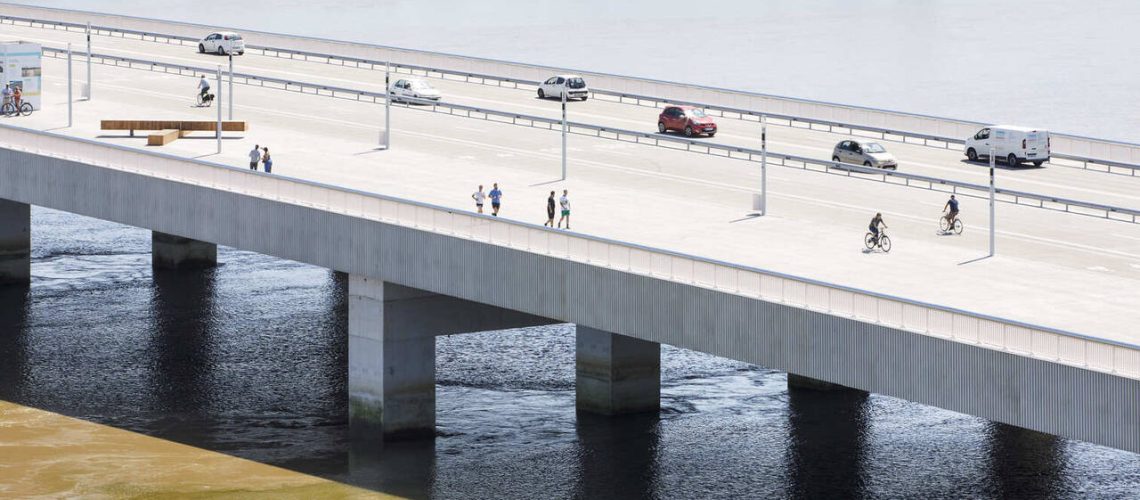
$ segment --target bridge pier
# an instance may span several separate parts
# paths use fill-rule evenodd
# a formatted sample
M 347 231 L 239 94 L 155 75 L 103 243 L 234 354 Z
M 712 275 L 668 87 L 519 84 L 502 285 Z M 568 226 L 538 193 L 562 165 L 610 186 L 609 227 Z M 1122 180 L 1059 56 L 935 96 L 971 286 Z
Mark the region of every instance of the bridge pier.
M 848 387 L 804 376 L 788 373 L 787 378 L 788 390 L 805 390 L 825 392 L 849 391 L 856 392 L 867 392 L 861 390 Z
M 152 267 L 156 269 L 197 269 L 213 267 L 217 265 L 217 244 L 205 242 L 152 230 Z
M 615 415 L 658 411 L 660 407 L 660 344 L 598 330 L 582 325 L 576 325 L 576 406 L 579 411 L 609 415 Z
M 549 319 L 407 287 L 360 275 L 349 275 L 349 413 L 350 431 L 355 439 L 371 440 L 382 439 L 392 440 L 435 437 L 435 336 L 550 324 L 556 322 Z
M 30 204 L 0 199 L 0 285 L 7 284 L 30 284 L 30 252 L 31 248 L 30 233 Z

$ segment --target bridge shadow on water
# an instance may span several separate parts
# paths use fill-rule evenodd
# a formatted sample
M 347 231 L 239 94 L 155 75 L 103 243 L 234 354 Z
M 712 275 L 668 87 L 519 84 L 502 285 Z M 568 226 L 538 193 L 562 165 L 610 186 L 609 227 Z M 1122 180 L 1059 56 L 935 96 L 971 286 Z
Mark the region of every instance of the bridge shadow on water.
M 863 464 L 865 459 L 866 437 L 870 420 L 868 394 L 860 391 L 820 391 L 789 388 L 788 395 L 789 432 L 786 461 L 790 476 L 788 497 L 806 499 L 829 498 L 866 498 Z

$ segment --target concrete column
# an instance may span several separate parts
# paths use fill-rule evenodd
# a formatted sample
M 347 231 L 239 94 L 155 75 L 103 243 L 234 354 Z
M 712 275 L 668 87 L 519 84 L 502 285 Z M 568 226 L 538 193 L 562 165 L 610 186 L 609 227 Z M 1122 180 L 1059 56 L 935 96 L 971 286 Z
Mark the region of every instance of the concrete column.
M 788 373 L 788 390 L 834 391 L 845 391 L 866 392 L 861 390 L 848 387 L 808 377 Z
M 204 242 L 169 234 L 152 231 L 152 266 L 156 269 L 196 269 L 212 267 L 217 265 L 217 244 Z
M 30 249 L 31 244 L 30 233 L 30 205 L 23 203 L 0 199 L 0 285 L 11 284 L 30 284 Z
M 365 440 L 433 437 L 435 422 L 435 336 L 550 324 L 556 322 L 549 319 L 407 287 L 366 276 L 350 275 L 349 280 L 349 392 L 350 430 L 354 438 Z
M 644 412 L 657 412 L 660 408 L 660 344 L 633 338 L 578 325 L 576 330 L 576 405 L 578 410 L 606 415 L 614 415 Z

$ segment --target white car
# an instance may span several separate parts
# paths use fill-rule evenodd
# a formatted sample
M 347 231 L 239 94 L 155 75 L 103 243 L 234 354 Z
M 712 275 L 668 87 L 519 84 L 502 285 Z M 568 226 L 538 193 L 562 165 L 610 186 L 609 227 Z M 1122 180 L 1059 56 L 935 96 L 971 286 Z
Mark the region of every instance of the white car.
M 214 32 L 199 41 L 198 47 L 199 53 L 216 53 L 220 55 L 232 54 L 235 55 L 244 55 L 245 45 L 241 35 L 231 32 Z
M 411 99 L 430 100 L 437 101 L 441 99 L 442 95 L 440 91 L 432 86 L 425 80 L 417 78 L 398 79 L 389 86 L 389 91 L 395 101 Z
M 580 99 L 583 101 L 588 100 L 589 90 L 584 79 L 578 75 L 557 75 L 550 78 L 539 85 L 537 94 L 540 99 L 551 98 L 562 99 L 564 92 L 567 99 Z

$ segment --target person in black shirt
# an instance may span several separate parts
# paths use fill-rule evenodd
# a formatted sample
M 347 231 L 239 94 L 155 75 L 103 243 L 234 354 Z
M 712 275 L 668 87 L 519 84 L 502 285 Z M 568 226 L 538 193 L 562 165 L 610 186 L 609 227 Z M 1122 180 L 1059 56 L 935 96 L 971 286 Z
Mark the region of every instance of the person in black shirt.
M 555 191 L 551 191 L 549 197 L 547 201 L 547 211 L 548 219 L 544 225 L 547 226 L 554 227 L 554 219 L 556 206 L 555 199 Z

